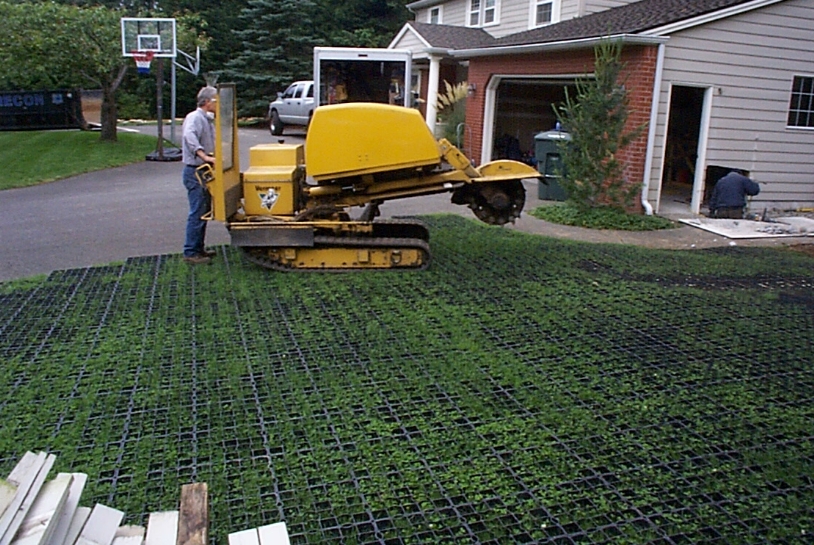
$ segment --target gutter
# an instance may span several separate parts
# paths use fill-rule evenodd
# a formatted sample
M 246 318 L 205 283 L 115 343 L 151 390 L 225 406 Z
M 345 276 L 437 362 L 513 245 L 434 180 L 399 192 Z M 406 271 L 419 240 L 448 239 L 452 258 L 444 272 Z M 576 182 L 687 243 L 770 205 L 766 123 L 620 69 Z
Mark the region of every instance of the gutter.
M 406 4 L 407 9 L 412 12 L 416 9 L 419 9 L 432 6 L 443 3 L 446 0 L 418 0 L 413 2 Z
M 666 42 L 669 38 L 660 36 L 646 36 L 631 34 L 618 34 L 620 35 L 603 36 L 544 43 L 494 47 L 487 47 L 471 49 L 465 49 L 450 51 L 452 57 L 468 58 L 507 55 L 528 54 L 577 49 L 591 48 L 601 43 L 609 41 L 618 41 L 625 45 L 660 45 Z
M 641 195 L 641 203 L 645 211 L 645 214 L 649 216 L 653 215 L 653 208 L 648 200 L 649 184 L 653 160 L 654 147 L 661 89 L 665 51 L 665 43 L 660 43 L 658 49 L 657 63 L 654 78 L 653 99 L 651 105 L 651 114 L 650 116 L 647 146 Z

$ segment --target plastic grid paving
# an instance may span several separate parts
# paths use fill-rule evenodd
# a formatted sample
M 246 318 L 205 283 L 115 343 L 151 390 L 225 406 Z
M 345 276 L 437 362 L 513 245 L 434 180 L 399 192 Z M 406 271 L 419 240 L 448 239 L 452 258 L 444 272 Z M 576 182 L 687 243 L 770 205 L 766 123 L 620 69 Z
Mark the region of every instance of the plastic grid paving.
M 475 225 L 455 217 L 432 217 L 433 266 L 422 273 L 282 274 L 255 269 L 227 247 L 211 267 L 189 268 L 176 256 L 137 257 L 121 265 L 55 272 L 46 281 L 0 291 L 0 469 L 5 475 L 24 450 L 43 449 L 58 454 L 58 469 L 90 473 L 88 496 L 125 511 L 134 523 L 143 523 L 149 512 L 174 508 L 181 484 L 199 479 L 210 483 L 212 542 L 224 542 L 227 533 L 285 519 L 294 543 L 805 543 L 814 531 L 814 325 L 811 259 L 788 252 L 754 249 L 680 253 L 554 241 Z

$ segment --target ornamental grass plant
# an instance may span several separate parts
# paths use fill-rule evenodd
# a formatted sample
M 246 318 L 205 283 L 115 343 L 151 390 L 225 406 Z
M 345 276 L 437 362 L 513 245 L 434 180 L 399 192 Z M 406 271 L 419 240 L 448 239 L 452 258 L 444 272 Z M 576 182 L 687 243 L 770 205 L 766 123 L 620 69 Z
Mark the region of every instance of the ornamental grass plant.
M 212 541 L 225 544 L 227 533 L 285 520 L 293 543 L 609 543 L 804 543 L 810 537 L 814 499 L 814 403 L 812 258 L 786 250 L 740 247 L 688 252 L 560 241 L 482 225 L 456 216 L 430 216 L 433 262 L 427 271 L 336 274 L 279 274 L 246 264 L 235 248 L 223 247 L 210 267 L 188 267 L 178 255 L 139 257 L 111 266 L 53 272 L 48 278 L 0 284 L 0 470 L 5 476 L 26 449 L 57 453 L 57 471 L 83 471 L 91 476 L 83 501 L 99 501 L 128 513 L 126 523 L 143 525 L 149 512 L 176 508 L 180 485 L 195 480 L 209 483 Z

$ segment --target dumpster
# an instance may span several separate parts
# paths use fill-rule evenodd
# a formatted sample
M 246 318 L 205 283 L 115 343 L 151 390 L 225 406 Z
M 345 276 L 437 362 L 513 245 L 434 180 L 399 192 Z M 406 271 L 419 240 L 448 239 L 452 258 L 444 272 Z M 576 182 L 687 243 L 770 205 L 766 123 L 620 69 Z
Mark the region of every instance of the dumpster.
M 535 154 L 538 170 L 545 178 L 538 182 L 538 198 L 542 200 L 549 200 L 562 201 L 566 200 L 566 194 L 559 182 L 560 174 L 562 167 L 562 161 L 558 145 L 561 141 L 571 141 L 570 134 L 561 130 L 552 130 L 539 133 L 535 136 Z
M 0 130 L 38 130 L 82 128 L 84 124 L 82 113 L 81 95 L 78 90 L 64 89 L 55 90 L 23 91 L 0 91 Z

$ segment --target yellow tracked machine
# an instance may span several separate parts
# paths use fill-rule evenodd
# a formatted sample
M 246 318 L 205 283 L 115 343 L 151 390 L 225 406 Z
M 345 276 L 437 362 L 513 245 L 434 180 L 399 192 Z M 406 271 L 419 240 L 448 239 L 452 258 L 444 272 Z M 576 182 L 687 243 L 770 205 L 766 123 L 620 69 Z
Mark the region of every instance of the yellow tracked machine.
M 435 140 L 418 111 L 399 106 L 364 103 L 354 103 L 319 107 L 314 111 L 304 146 L 279 143 L 259 144 L 250 149 L 249 169 L 239 172 L 235 87 L 229 83 L 218 86 L 219 93 L 216 132 L 218 148 L 215 167 L 203 166 L 197 174 L 212 195 L 212 210 L 209 218 L 226 223 L 233 245 L 240 247 L 249 261 L 273 270 L 425 269 L 430 263 L 429 234 L 423 222 L 410 220 L 376 220 L 379 205 L 390 200 L 451 191 L 453 203 L 468 206 L 481 221 L 498 226 L 518 219 L 526 199 L 522 179 L 540 177 L 535 169 L 517 161 L 499 160 L 475 168 L 459 150 L 445 139 Z M 365 207 L 356 219 L 349 216 L 352 207 Z

